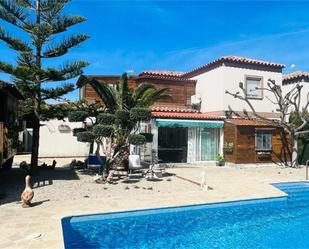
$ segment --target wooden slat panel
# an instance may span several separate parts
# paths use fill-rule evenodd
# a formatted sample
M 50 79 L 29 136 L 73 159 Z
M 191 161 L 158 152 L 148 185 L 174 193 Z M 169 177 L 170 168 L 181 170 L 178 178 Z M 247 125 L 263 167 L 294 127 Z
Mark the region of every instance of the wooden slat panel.
M 153 84 L 157 89 L 168 88 L 170 89 L 170 94 L 172 98 L 171 100 L 159 100 L 153 105 L 158 106 L 172 106 L 183 107 L 190 106 L 191 102 L 191 96 L 195 94 L 195 83 L 181 82 L 179 81 L 175 82 L 171 81 L 154 79 L 150 79 L 144 82 L 146 83 Z M 82 91 L 86 100 L 90 102 L 96 102 L 101 100 L 96 93 L 90 85 L 87 85 L 83 87 Z M 104 76 L 96 78 L 103 84 L 116 84 L 119 79 L 118 77 L 113 77 Z M 129 79 L 129 88 L 135 87 L 142 82 L 137 83 L 134 78 Z
M 236 161 L 236 140 L 235 131 L 236 127 L 234 125 L 227 123 L 225 123 L 224 128 L 224 144 L 227 143 L 232 143 L 234 144 L 234 148 L 233 151 L 227 152 L 228 151 L 224 151 L 224 157 L 227 162 L 230 162 L 235 163 Z
M 3 123 L 0 123 L 0 168 L 3 162 L 3 157 L 4 141 L 4 127 Z

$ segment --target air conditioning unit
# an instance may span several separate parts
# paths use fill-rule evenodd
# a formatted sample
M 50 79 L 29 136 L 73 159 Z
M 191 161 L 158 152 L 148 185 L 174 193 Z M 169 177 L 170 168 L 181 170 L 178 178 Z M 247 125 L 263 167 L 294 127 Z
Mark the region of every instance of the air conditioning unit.
M 191 96 L 191 104 L 193 108 L 199 108 L 201 104 L 202 100 L 200 95 L 196 94 L 198 95 L 195 95 Z

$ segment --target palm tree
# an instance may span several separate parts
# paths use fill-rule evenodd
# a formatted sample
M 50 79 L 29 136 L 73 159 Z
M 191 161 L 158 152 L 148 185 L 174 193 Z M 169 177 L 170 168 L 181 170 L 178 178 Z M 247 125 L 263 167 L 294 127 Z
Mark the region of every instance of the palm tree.
M 81 87 L 86 84 L 90 85 L 98 95 L 102 101 L 105 109 L 104 111 L 115 115 L 116 117 L 117 123 L 113 138 L 113 155 L 110 161 L 110 165 L 119 165 L 128 158 L 129 150 L 128 138 L 131 133 L 135 131 L 139 122 L 129 117 L 132 110 L 137 110 L 142 112 L 146 109 L 149 113 L 149 109 L 156 101 L 164 99 L 169 99 L 172 97 L 168 94 L 169 90 L 168 88 L 156 89 L 154 85 L 146 83 L 139 84 L 136 88 L 128 88 L 128 77 L 125 72 L 117 83 L 115 88 L 111 87 L 107 84 L 103 84 L 94 78 L 93 77 L 81 76 L 78 81 L 77 86 Z

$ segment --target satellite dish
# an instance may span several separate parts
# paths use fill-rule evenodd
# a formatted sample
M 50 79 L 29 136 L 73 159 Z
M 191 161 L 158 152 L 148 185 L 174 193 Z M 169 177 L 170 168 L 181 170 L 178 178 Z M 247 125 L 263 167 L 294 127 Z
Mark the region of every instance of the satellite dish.
M 293 63 L 291 66 L 292 71 L 295 71 L 296 67 L 295 63 L 294 65 Z

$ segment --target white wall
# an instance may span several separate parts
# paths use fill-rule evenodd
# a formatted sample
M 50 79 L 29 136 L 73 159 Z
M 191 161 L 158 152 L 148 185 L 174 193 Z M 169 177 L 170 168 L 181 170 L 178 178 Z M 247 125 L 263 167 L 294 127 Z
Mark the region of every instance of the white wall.
M 245 102 L 237 99 L 224 93 L 227 90 L 234 93 L 240 90 L 239 87 L 239 82 L 245 83 L 245 76 L 254 76 L 263 77 L 264 86 L 266 86 L 267 80 L 270 79 L 274 80 L 281 85 L 282 83 L 282 73 L 242 68 L 223 66 L 194 77 L 197 81 L 196 88 L 196 93 L 201 95 L 202 99 L 201 112 L 208 112 L 228 110 L 228 105 L 230 105 L 234 111 L 241 111 L 245 108 L 248 112 L 250 109 Z M 253 100 L 251 101 L 258 112 L 271 112 L 276 109 L 275 105 L 270 102 L 267 97 L 273 99 L 273 95 L 265 90 L 263 100 Z
M 89 143 L 84 143 L 78 142 L 76 137 L 72 133 L 73 129 L 82 127 L 82 123 L 72 123 L 67 121 L 55 120 L 49 120 L 51 121 L 41 122 L 42 125 L 40 129 L 40 138 L 39 153 L 39 157 L 72 157 L 87 156 L 89 153 Z M 71 130 L 69 133 L 63 133 L 58 130 L 59 125 L 68 125 Z
M 201 111 L 204 112 L 223 110 L 224 103 L 224 99 L 223 76 L 223 67 L 220 67 L 205 73 L 193 77 L 194 80 L 197 80 L 196 87 L 196 94 L 201 96 L 202 100 L 201 107 Z

